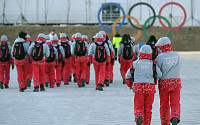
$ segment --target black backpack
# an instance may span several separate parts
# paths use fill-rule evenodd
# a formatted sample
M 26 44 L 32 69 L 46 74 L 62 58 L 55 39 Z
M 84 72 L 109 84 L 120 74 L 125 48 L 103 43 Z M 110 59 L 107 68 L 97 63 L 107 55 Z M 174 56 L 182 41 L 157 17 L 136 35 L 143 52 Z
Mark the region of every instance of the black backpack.
M 49 45 L 50 56 L 47 58 L 46 62 L 54 62 L 56 58 L 56 56 L 54 52 L 54 49 L 52 45 Z
M 17 42 L 16 44 L 15 42 L 13 56 L 16 58 L 14 59 L 21 60 L 25 58 L 25 52 L 23 44 L 23 42 Z
M 85 42 L 80 40 L 77 40 L 75 44 L 75 55 L 80 56 L 85 56 L 86 55 L 86 51 Z
M 61 46 L 59 45 L 56 46 L 56 47 L 58 54 L 58 61 L 59 63 L 63 61 L 63 57 L 61 51 L 59 47 Z
M 69 43 L 67 42 L 62 42 L 61 45 L 63 48 L 65 52 L 65 58 L 69 58 L 71 56 L 71 52 Z
M 32 59 L 36 61 L 41 61 L 42 60 L 44 56 L 43 51 L 43 46 L 44 42 L 40 43 L 36 42 L 35 43 L 32 53 Z
M 134 55 L 133 50 L 131 44 L 132 43 L 127 43 L 125 44 L 124 42 L 123 54 L 123 58 L 127 60 L 128 60 L 132 59 Z
M 98 43 L 94 43 L 96 44 L 96 48 L 95 59 L 97 62 L 105 62 L 107 58 L 107 55 L 106 50 L 103 42 L 100 46 Z
M 10 57 L 8 45 L 6 44 L 1 44 L 0 49 L 0 61 L 4 62 L 9 61 Z

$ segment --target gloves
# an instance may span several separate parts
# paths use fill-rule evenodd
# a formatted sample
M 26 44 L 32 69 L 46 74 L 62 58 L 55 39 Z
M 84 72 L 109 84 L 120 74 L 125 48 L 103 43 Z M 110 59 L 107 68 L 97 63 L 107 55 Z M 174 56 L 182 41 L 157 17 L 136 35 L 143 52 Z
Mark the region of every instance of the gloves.
M 91 63 L 87 62 L 87 65 L 90 66 L 90 64 Z
M 114 58 L 111 59 L 111 64 L 115 63 L 114 62 Z
M 110 63 L 106 63 L 106 66 L 110 65 L 108 64 Z
M 12 66 L 12 70 L 14 70 L 14 66 Z
M 66 66 L 65 65 L 65 62 L 63 60 L 62 62 L 62 67 Z

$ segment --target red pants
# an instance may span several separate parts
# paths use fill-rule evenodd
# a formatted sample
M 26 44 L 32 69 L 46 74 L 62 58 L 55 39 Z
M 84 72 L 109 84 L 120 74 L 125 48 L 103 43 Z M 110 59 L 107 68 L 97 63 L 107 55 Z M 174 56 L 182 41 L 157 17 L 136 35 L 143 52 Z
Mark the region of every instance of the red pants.
M 111 74 L 110 79 L 111 80 L 113 80 L 113 70 L 114 64 L 115 63 L 111 64 L 110 71 L 110 76 Z
M 65 83 L 69 83 L 69 76 L 71 76 L 70 63 L 71 62 L 65 62 L 65 65 L 62 69 L 63 82 Z
M 28 63 L 23 64 L 25 65 L 16 65 L 16 67 L 18 76 L 17 80 L 18 78 L 19 89 L 21 89 L 27 87 L 28 87 L 28 85 L 26 81 L 27 75 L 27 71 Z
M 170 125 L 170 120 L 174 117 L 176 117 L 179 121 L 180 119 L 180 90 L 174 91 L 160 90 L 159 88 L 160 102 L 160 112 L 161 124 L 164 125 Z M 171 116 L 170 113 L 170 107 L 171 109 Z
M 75 75 L 76 73 L 76 67 L 75 58 L 71 57 L 70 59 L 70 63 L 71 67 L 70 67 L 72 75 Z
M 87 65 L 86 68 L 87 66 L 86 73 L 86 77 L 85 82 L 88 82 L 89 84 L 90 78 L 90 66 Z
M 45 68 L 45 81 L 49 83 L 50 83 L 50 87 L 54 87 L 55 83 L 55 65 L 46 65 Z
M 61 86 L 62 75 L 61 71 L 62 67 L 62 63 L 58 63 L 58 67 L 56 69 L 56 84 L 60 84 Z
M 27 66 L 27 77 L 26 82 L 29 78 L 29 80 L 32 80 L 33 75 L 32 64 L 33 63 L 28 63 Z
M 152 106 L 154 99 L 154 93 L 148 94 L 141 94 L 135 93 L 134 98 L 134 108 L 135 122 L 137 122 L 137 120 L 138 116 L 142 116 L 143 120 L 143 125 L 150 125 L 151 121 L 152 110 Z
M 44 87 L 45 81 L 45 65 L 44 64 L 40 65 L 42 64 L 32 64 L 33 71 L 33 75 L 34 87 L 40 87 L 38 86 L 43 85 Z
M 120 64 L 120 70 L 122 78 L 125 79 L 125 77 L 126 73 L 131 66 L 132 64 L 132 62 L 120 62 L 121 66 Z
M 95 77 L 96 88 L 98 88 L 98 84 L 102 84 L 103 86 L 104 82 L 105 78 L 104 79 L 105 75 L 105 66 L 107 65 L 95 65 L 94 63 Z
M 81 86 L 82 85 L 81 80 L 82 79 L 84 79 L 85 81 L 86 77 L 86 75 L 87 71 L 86 73 L 87 67 L 87 62 L 76 62 L 76 77 L 78 85 L 79 86 Z
M 111 79 L 111 65 L 110 62 L 108 66 L 107 64 L 105 67 L 105 80 L 106 80 L 110 81 Z
M 10 64 L 5 64 L 7 65 L 0 65 L 0 82 L 3 82 L 4 85 L 8 86 L 10 78 Z

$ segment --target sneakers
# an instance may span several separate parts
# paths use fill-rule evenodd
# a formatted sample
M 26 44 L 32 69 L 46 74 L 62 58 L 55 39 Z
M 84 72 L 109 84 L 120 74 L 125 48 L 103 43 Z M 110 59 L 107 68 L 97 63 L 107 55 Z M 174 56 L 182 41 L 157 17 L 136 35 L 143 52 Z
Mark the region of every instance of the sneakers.
M 6 89 L 10 87 L 6 85 L 5 86 Z
M 38 86 L 34 87 L 33 93 L 34 92 L 38 92 L 39 91 L 39 87 Z
M 82 87 L 85 87 L 85 80 L 83 79 L 81 79 Z
M 107 80 L 105 80 L 104 83 L 106 86 L 107 87 L 109 87 L 109 81 Z
M 60 88 L 60 84 L 56 84 L 58 88 L 59 86 Z
M 137 122 L 136 125 L 142 125 L 142 116 L 140 116 L 137 118 Z
M 47 88 L 49 83 L 47 82 L 46 82 L 45 85 Z
M 178 124 L 178 120 L 175 116 L 173 119 L 172 117 L 171 123 L 172 121 L 172 125 L 177 125 Z
M 125 84 L 126 83 L 124 78 L 123 80 L 123 84 Z
M 24 92 L 24 89 L 23 88 L 18 91 L 20 92 Z
M 0 82 L 0 88 L 3 89 L 3 82 Z
M 76 75 L 73 75 L 74 79 L 75 80 L 73 80 L 75 84 L 77 82 L 76 77 Z
M 103 89 L 102 84 L 98 84 L 98 89 L 99 91 L 103 91 Z
M 45 91 L 45 89 L 43 85 L 40 85 L 40 91 Z
M 69 83 L 64 83 L 64 85 L 69 85 Z
M 27 81 L 28 87 L 31 87 L 31 80 L 28 79 Z

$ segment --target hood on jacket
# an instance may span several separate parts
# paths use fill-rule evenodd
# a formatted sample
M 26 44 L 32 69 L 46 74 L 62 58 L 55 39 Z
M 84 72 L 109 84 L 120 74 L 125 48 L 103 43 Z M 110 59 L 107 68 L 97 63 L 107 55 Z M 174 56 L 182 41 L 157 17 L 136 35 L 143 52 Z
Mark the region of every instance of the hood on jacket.
M 152 58 L 152 50 L 150 46 L 148 45 L 143 45 L 140 50 L 140 54 L 139 59 L 147 59 L 151 60 Z
M 95 42 L 103 42 L 103 35 L 101 33 L 97 33 L 95 37 Z
M 173 51 L 170 39 L 167 37 L 163 37 L 159 39 L 155 45 L 155 46 L 159 48 L 162 52 L 163 53 L 171 51 Z
M 7 44 L 8 40 L 7 36 L 6 35 L 2 35 L 1 38 L 1 44 Z

